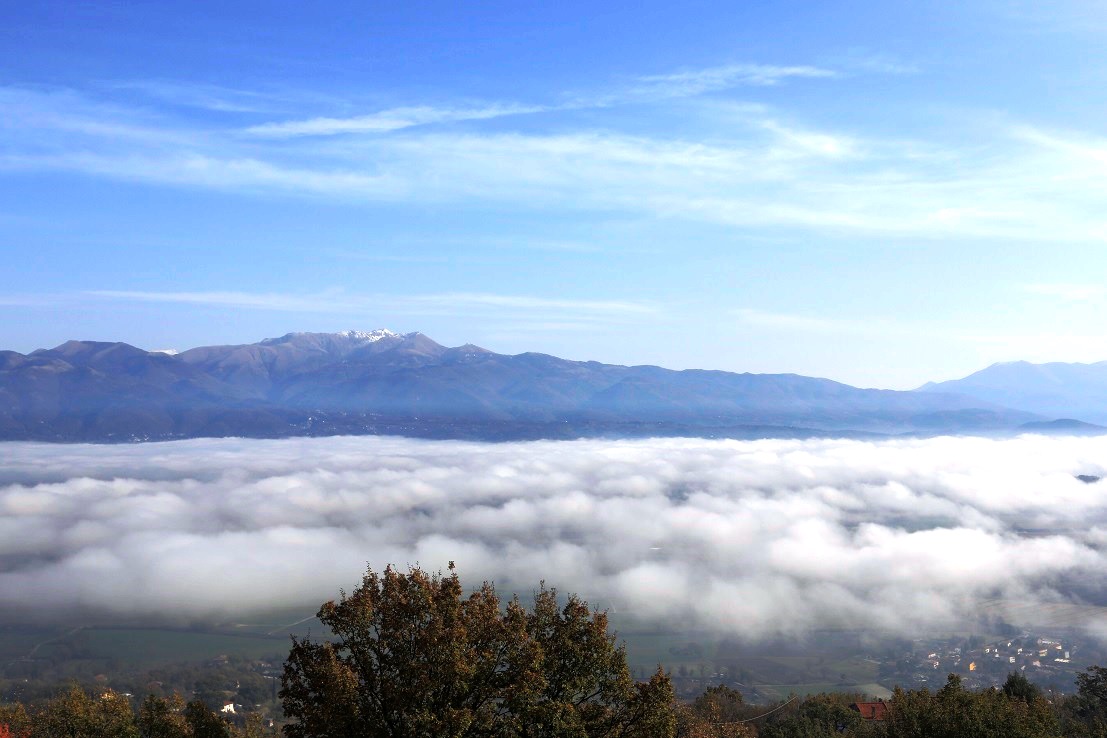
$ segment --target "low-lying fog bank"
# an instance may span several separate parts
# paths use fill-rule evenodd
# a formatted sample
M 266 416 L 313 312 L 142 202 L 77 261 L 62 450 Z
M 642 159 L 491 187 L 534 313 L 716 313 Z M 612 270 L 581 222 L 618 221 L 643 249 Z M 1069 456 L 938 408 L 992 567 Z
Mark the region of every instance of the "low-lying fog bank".
M 828 626 L 877 627 L 907 634 L 976 616 L 980 600 L 1099 601 L 1107 557 L 1107 481 L 1087 485 L 1074 474 L 1101 475 L 1107 467 L 1107 438 L 1024 437 L 1008 440 L 945 438 L 880 442 L 647 440 L 485 444 L 370 437 L 278 440 L 208 440 L 126 446 L 0 444 L 0 605 L 7 620 L 124 616 L 174 620 L 231 619 L 252 612 L 302 606 L 309 612 L 340 589 L 355 587 L 365 566 L 417 563 L 436 570 L 454 559 L 467 585 L 488 579 L 529 590 L 540 580 L 633 615 L 758 637 Z

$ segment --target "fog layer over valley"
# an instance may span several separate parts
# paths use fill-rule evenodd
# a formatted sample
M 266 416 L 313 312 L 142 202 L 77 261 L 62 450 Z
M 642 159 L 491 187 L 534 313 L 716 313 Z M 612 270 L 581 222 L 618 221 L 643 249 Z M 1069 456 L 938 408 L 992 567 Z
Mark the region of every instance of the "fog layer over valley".
M 356 585 L 366 566 L 418 563 L 434 570 L 455 560 L 466 585 L 494 579 L 502 590 L 530 591 L 541 580 L 633 617 L 757 638 L 827 626 L 872 627 L 908 634 L 978 617 L 983 600 L 1098 601 L 1107 544 L 1107 485 L 1082 483 L 1074 474 L 1100 475 L 1107 466 L 1107 439 L 1024 436 L 1015 439 L 945 438 L 876 442 L 829 440 L 714 441 L 685 439 L 487 444 L 372 437 L 276 440 L 205 440 L 123 446 L 0 444 L 0 601 L 6 621 L 122 619 L 176 622 L 243 618 L 273 609 L 303 607 L 307 616 L 324 600 Z

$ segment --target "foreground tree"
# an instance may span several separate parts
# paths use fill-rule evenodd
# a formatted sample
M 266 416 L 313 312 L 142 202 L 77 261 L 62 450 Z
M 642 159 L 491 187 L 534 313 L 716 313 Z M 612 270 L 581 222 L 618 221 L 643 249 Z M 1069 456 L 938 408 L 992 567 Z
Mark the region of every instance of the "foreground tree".
M 946 685 L 932 694 L 926 689 L 906 692 L 897 688 L 892 699 L 886 723 L 887 738 L 960 738 L 964 736 L 983 738 L 1054 738 L 1060 734 L 1056 718 L 1050 705 L 1039 695 L 1018 694 L 1023 691 L 1015 686 L 1012 697 L 1000 690 L 986 689 L 980 692 L 971 692 L 963 687 L 960 677 L 950 673 Z
M 676 738 L 744 738 L 755 735 L 753 728 L 748 725 L 744 709 L 744 701 L 741 693 L 725 686 L 719 685 L 708 689 L 689 704 L 677 704 L 676 709 Z
M 1077 676 L 1077 694 L 1060 701 L 1059 710 L 1064 735 L 1085 738 L 1107 738 L 1107 669 L 1097 666 L 1092 666 Z
M 174 695 L 168 698 L 159 697 L 154 695 L 148 695 L 141 704 L 136 720 L 142 738 L 191 738 L 191 729 L 183 714 L 184 708 L 184 700 L 178 695 Z
M 150 695 L 143 701 L 136 719 L 142 738 L 236 738 L 244 733 L 235 729 L 230 723 L 199 700 L 190 701 L 187 706 L 179 695 L 174 694 L 171 698 L 164 698 Z
M 820 694 L 803 699 L 793 710 L 779 713 L 767 722 L 759 734 L 765 738 L 818 738 L 844 735 L 849 736 L 862 736 L 881 735 L 882 725 L 874 727 L 862 720 L 860 713 L 849 708 L 850 703 L 860 699 L 860 695 L 830 694 Z
M 11 705 L 0 705 L 0 738 L 22 738 L 30 733 L 30 720 L 25 708 L 22 704 L 16 703 Z
M 1017 671 L 1013 671 L 1009 673 L 1004 685 L 1003 683 L 1001 690 L 1008 698 L 1021 700 L 1027 704 L 1033 706 L 1042 696 L 1041 689 L 1034 684 L 1021 673 Z
M 674 731 L 673 692 L 668 677 L 660 670 L 645 684 L 631 679 L 624 652 L 609 633 L 606 613 L 591 611 L 586 603 L 572 596 L 560 607 L 556 591 L 541 587 L 529 612 L 514 598 L 504 606 L 490 583 L 465 598 L 452 562 L 448 576 L 430 574 L 416 567 L 405 574 L 388 567 L 381 576 L 369 569 L 357 591 L 322 606 L 318 616 L 334 635 L 333 641 L 319 643 L 295 639 L 282 678 L 281 700 L 290 723 L 284 729 L 289 738 L 415 738 L 514 738 L 670 737 Z
M 80 686 L 73 686 L 69 691 L 50 701 L 33 712 L 30 718 L 30 738 L 139 738 L 139 730 L 135 723 L 133 710 L 128 698 L 109 690 L 104 692 L 97 698 L 90 697 Z
M 186 705 L 183 712 L 183 716 L 188 729 L 188 735 L 192 738 L 234 738 L 235 732 L 230 724 L 222 717 L 209 708 L 203 701 L 193 700 Z

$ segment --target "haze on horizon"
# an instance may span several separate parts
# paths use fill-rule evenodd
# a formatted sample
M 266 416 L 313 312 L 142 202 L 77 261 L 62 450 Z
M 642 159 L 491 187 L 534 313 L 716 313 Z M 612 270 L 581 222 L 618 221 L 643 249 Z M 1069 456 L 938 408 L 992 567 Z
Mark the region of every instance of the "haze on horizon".
M 74 339 L 124 341 L 148 349 L 251 342 L 297 330 L 418 330 L 449 346 L 471 342 L 501 353 L 540 351 L 571 359 L 821 376 L 860 386 L 906 388 L 970 373 L 999 360 L 1088 361 L 1107 359 L 1105 214 L 1107 12 L 1087 0 L 1055 2 L 880 3 L 838 0 L 824 3 L 633 3 L 596 12 L 594 4 L 305 3 L 226 3 L 215 6 L 25 3 L 10 7 L 0 31 L 0 241 L 0 348 L 24 352 Z

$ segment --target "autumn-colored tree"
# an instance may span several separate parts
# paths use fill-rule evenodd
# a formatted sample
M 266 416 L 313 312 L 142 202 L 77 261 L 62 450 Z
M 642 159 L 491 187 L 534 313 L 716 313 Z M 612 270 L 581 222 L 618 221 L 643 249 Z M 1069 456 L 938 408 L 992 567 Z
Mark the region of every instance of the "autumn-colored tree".
M 93 698 L 78 686 L 74 686 L 65 693 L 43 705 L 31 714 L 31 738 L 140 738 L 139 732 L 129 700 L 124 696 L 109 690 Z
M 267 736 L 274 736 L 276 733 L 273 728 L 267 727 L 264 724 L 261 716 L 255 713 L 251 713 L 246 716 L 245 725 L 235 733 L 236 738 L 263 738 Z
M 690 704 L 677 704 L 676 709 L 676 738 L 744 738 L 755 735 L 754 729 L 744 721 L 744 702 L 741 693 L 725 686 L 721 685 L 708 689 Z
M 485 738 L 588 738 L 613 736 L 663 738 L 673 735 L 672 689 L 667 676 L 659 670 L 648 683 L 634 683 L 623 651 L 608 632 L 607 614 L 591 611 L 586 603 L 571 595 L 564 606 L 559 605 L 556 591 L 541 587 L 529 612 L 515 597 L 504 605 L 488 582 L 466 598 L 452 563 L 448 575 L 430 574 L 415 566 L 406 574 L 389 567 L 380 575 L 369 569 L 357 591 L 323 605 L 318 615 L 335 637 L 325 642 L 295 639 L 282 678 L 281 700 L 290 723 L 283 729 L 289 738 Z
M 30 726 L 29 717 L 23 705 L 17 703 L 10 705 L 0 705 L 0 738 L 24 738 L 29 735 Z
M 220 715 L 211 710 L 205 703 L 199 700 L 193 700 L 186 705 L 183 714 L 190 731 L 191 738 L 234 738 L 236 732 L 231 724 Z
M 143 738 L 235 738 L 243 734 L 221 716 L 213 711 L 201 700 L 193 700 L 186 705 L 179 695 L 174 694 L 171 698 L 164 698 L 150 695 L 143 701 L 136 719 L 136 723 Z M 249 726 L 255 734 L 259 734 L 257 725 Z
M 183 713 L 184 709 L 184 700 L 175 693 L 172 697 L 166 698 L 150 695 L 141 704 L 136 720 L 142 738 L 192 738 L 192 731 Z

